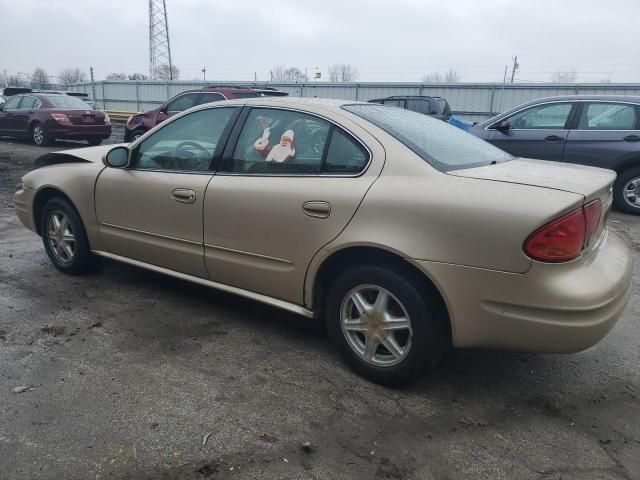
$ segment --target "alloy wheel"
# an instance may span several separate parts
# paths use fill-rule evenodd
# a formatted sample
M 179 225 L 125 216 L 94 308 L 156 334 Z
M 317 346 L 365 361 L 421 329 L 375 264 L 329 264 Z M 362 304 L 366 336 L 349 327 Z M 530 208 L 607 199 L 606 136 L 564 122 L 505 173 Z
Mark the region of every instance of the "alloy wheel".
M 33 130 L 33 137 L 34 141 L 37 145 L 41 145 L 44 141 L 45 134 L 44 133 L 43 127 L 39 125 L 36 125 Z
M 625 186 L 623 190 L 624 198 L 627 203 L 631 206 L 635 208 L 640 208 L 640 177 L 637 177 L 630 180 Z
M 76 252 L 76 241 L 74 233 L 68 218 L 65 214 L 57 210 L 50 214 L 47 224 L 47 238 L 52 251 L 56 259 L 63 263 L 69 263 L 74 259 Z
M 387 290 L 381 287 L 373 285 L 362 285 L 352 289 L 345 297 L 340 308 L 340 318 L 342 331 L 351 349 L 363 360 L 376 366 L 388 367 L 398 364 L 406 358 L 412 346 L 413 334 L 410 317 L 401 302 Z

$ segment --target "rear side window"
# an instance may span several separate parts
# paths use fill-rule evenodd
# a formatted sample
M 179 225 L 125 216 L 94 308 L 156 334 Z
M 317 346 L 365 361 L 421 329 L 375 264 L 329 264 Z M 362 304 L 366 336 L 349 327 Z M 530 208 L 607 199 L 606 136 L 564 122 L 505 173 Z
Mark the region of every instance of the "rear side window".
M 368 121 L 387 132 L 401 142 L 435 168 L 441 171 L 469 168 L 507 161 L 513 158 L 509 154 L 474 136 L 460 129 L 440 120 L 408 110 L 393 108 L 372 104 L 343 105 L 342 108 Z
M 20 105 L 20 109 L 30 109 L 34 108 L 35 104 L 36 104 L 37 100 L 35 97 L 29 96 L 25 96 L 27 97 L 23 97 L 22 103 Z
M 634 105 L 626 104 L 604 103 L 589 103 L 584 104 L 577 128 L 581 130 L 633 130 L 638 129 L 637 109 Z
M 367 151 L 352 137 L 324 119 L 296 111 L 262 108 L 253 108 L 249 114 L 237 141 L 231 161 L 225 170 L 233 173 L 250 174 L 293 174 L 297 175 L 331 173 L 356 173 L 362 171 L 368 162 L 369 156 Z
M 196 104 L 199 105 L 218 101 L 225 100 L 224 96 L 218 93 L 211 92 L 209 93 L 201 93 L 199 96 Z
M 233 95 L 235 99 L 238 99 L 253 98 L 265 96 L 260 92 L 234 92 Z
M 438 113 L 437 109 L 434 102 L 433 109 L 428 99 L 407 99 L 406 108 L 413 111 L 424 114 L 434 114 Z
M 395 99 L 397 100 L 384 100 L 383 103 L 386 106 L 392 106 L 402 108 L 406 107 L 405 106 L 405 101 L 403 100 L 399 100 Z

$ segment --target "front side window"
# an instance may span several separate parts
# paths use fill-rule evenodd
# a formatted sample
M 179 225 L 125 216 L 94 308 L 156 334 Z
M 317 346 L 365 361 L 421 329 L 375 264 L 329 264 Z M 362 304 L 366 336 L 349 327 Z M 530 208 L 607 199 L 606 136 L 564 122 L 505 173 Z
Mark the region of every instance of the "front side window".
M 18 104 L 19 104 L 22 97 L 10 97 L 4 104 L 4 108 L 3 108 L 5 111 L 10 110 L 14 110 L 18 108 Z
M 590 103 L 584 104 L 577 128 L 581 130 L 633 130 L 638 129 L 638 124 L 637 111 L 635 105 L 626 104 L 604 103 Z
M 138 169 L 183 171 L 192 172 L 208 171 L 215 151 L 225 129 L 234 112 L 235 108 L 211 108 L 191 113 L 172 121 L 145 140 L 133 151 L 132 167 Z
M 572 103 L 557 103 L 553 104 L 545 104 L 529 108 L 504 119 L 503 121 L 507 121 L 512 129 L 564 129 L 572 107 Z
M 469 168 L 503 162 L 513 159 L 509 154 L 474 136 L 460 129 L 440 120 L 408 110 L 393 108 L 372 104 L 343 105 L 342 108 L 366 120 L 387 132 L 401 142 L 435 168 L 441 171 Z
M 194 93 L 195 94 L 188 94 L 182 95 L 167 104 L 164 110 L 167 112 L 180 112 L 190 108 L 194 106 L 196 102 L 198 94 Z

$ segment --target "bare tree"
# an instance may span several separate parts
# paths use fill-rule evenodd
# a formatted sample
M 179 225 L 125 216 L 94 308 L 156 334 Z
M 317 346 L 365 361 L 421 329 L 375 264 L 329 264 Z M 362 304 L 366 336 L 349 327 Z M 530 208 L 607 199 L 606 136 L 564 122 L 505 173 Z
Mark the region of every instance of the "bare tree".
M 422 82 L 425 83 L 443 83 L 444 81 L 442 74 L 441 74 L 437 72 L 426 75 L 425 74 L 422 78 Z
M 354 82 L 358 78 L 360 74 L 357 68 L 349 64 L 337 63 L 330 66 L 328 70 L 329 72 L 329 80 L 332 82 L 343 83 L 347 83 Z
M 105 78 L 105 80 L 114 81 L 123 81 L 127 80 L 127 74 L 125 73 L 121 73 L 113 72 L 108 74 Z
M 153 78 L 155 80 L 179 80 L 180 69 L 176 65 L 172 65 L 170 71 L 168 65 L 163 65 L 158 67 L 154 73 Z
M 50 84 L 49 77 L 46 71 L 39 67 L 36 68 L 31 76 L 31 83 L 32 87 L 37 88 L 47 88 Z
M 87 80 L 87 76 L 85 72 L 82 71 L 77 67 L 73 68 L 69 68 L 62 70 L 59 74 L 60 83 L 64 85 L 70 85 L 84 82 Z
M 128 76 L 128 80 L 135 81 L 139 81 L 148 80 L 148 76 L 145 75 L 140 73 L 136 73 L 132 74 L 129 74 Z
M 271 71 L 271 77 L 273 81 L 280 82 L 289 82 L 293 81 L 298 82 L 304 82 L 308 81 L 308 76 L 304 74 L 301 70 L 296 67 L 287 67 L 283 65 L 279 65 L 274 67 Z
M 572 70 L 555 72 L 551 77 L 551 82 L 556 83 L 561 83 L 565 84 L 570 83 L 576 83 L 578 75 L 577 70 L 573 69 Z
M 443 74 L 438 72 L 436 72 L 423 76 L 422 81 L 424 83 L 455 83 L 459 82 L 461 78 L 459 74 L 454 69 L 450 69 Z
M 449 69 L 445 74 L 445 82 L 448 83 L 456 83 L 460 81 L 460 75 L 455 70 L 451 69 Z

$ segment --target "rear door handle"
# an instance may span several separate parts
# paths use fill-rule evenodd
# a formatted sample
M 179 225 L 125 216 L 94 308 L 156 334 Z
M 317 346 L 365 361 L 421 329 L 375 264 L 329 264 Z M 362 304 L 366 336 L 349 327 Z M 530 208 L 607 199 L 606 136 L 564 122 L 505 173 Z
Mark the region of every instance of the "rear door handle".
M 196 199 L 196 194 L 194 190 L 183 188 L 177 188 L 172 191 L 171 197 L 175 200 L 182 203 L 186 203 L 193 204 Z
M 305 214 L 311 217 L 318 218 L 328 218 L 330 214 L 331 210 L 330 203 L 323 201 L 307 201 L 302 205 L 302 209 Z
M 564 138 L 556 135 L 552 135 L 545 137 L 544 140 L 549 143 L 557 143 L 564 140 Z
M 627 142 L 636 142 L 640 141 L 640 136 L 636 135 L 629 135 L 623 138 L 623 140 Z

